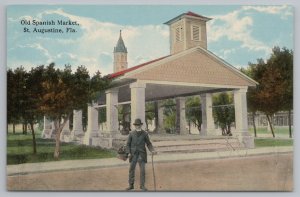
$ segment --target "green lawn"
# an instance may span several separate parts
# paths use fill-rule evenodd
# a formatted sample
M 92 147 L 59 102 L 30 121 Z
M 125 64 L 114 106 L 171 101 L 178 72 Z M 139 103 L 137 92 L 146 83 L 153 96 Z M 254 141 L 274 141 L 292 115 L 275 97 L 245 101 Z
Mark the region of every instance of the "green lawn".
M 273 139 L 269 138 L 271 139 L 255 139 L 255 146 L 256 148 L 263 147 L 268 147 L 285 146 L 293 146 L 293 139 Z
M 276 137 L 277 134 L 289 136 L 289 129 L 287 128 L 280 128 L 276 127 L 278 128 L 275 127 L 274 132 Z M 270 130 L 269 132 L 267 129 L 268 128 L 258 128 L 256 129 L 257 133 L 257 137 L 259 137 L 259 134 L 268 134 L 272 135 Z M 250 128 L 250 134 L 251 132 L 254 136 L 254 132 L 253 128 Z M 293 133 L 293 128 L 292 131 Z
M 30 163 L 54 161 L 53 156 L 55 145 L 55 139 L 40 139 L 40 133 L 36 134 L 37 142 L 37 154 L 35 155 L 32 154 L 32 138 L 31 134 L 24 135 L 20 133 L 15 134 L 9 133 L 7 141 L 7 164 L 9 165 L 13 164 Z M 61 151 L 60 160 L 68 160 L 85 159 L 108 158 L 116 157 L 116 151 L 108 150 L 97 147 L 91 147 L 82 145 L 78 145 L 70 143 L 61 143 Z M 293 146 L 293 139 L 271 139 L 255 139 L 255 147 L 289 146 Z M 264 130 L 260 130 L 263 134 Z
M 53 156 L 55 145 L 55 139 L 41 139 L 39 134 L 37 134 L 37 154 L 35 155 L 32 154 L 32 138 L 31 134 L 24 135 L 19 133 L 14 135 L 9 132 L 7 142 L 7 163 L 8 165 L 12 164 L 31 163 L 39 162 L 54 161 Z M 78 145 L 70 143 L 61 143 L 61 149 L 60 160 L 86 159 L 107 158 L 115 157 L 116 153 L 115 151 L 103 149 L 98 147 L 90 147 L 82 145 Z

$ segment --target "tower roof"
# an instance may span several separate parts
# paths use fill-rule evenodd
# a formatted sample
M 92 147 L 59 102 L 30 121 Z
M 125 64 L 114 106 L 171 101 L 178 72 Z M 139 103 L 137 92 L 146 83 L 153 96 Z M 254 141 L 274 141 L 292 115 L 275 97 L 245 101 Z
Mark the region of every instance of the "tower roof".
M 127 48 L 125 46 L 123 39 L 122 38 L 121 31 L 120 29 L 120 34 L 119 39 L 117 43 L 116 47 L 114 47 L 114 52 L 120 52 L 127 53 Z
M 205 21 L 208 21 L 212 19 L 192 12 L 190 11 L 187 12 L 182 14 L 181 14 L 178 16 L 164 23 L 165 24 L 169 25 L 174 22 L 179 20 L 185 17 L 191 17 L 189 18 L 195 17 L 201 19 Z

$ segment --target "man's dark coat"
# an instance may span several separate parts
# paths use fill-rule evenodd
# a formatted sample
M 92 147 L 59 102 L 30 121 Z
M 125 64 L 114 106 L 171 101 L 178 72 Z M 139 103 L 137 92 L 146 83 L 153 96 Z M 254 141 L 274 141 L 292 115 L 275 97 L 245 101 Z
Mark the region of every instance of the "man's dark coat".
M 154 149 L 148 135 L 148 133 L 142 130 L 143 131 L 132 131 L 129 135 L 127 140 L 126 149 L 127 154 L 131 153 L 131 158 L 129 158 L 129 162 L 131 162 L 132 157 L 136 154 L 140 154 L 139 155 L 144 162 L 147 163 L 147 154 L 146 147 L 144 146 L 148 145 L 147 146 L 150 151 L 154 151 Z

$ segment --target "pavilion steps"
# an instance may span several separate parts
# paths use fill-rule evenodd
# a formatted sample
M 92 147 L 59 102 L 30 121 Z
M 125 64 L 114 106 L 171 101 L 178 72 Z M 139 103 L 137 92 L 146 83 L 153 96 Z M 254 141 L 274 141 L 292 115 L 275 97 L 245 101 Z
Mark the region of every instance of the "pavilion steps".
M 237 138 L 232 137 L 230 138 L 221 138 L 201 139 L 197 139 L 175 140 L 153 140 L 153 145 L 158 153 L 182 153 L 203 152 L 228 151 L 244 149 L 244 148 Z

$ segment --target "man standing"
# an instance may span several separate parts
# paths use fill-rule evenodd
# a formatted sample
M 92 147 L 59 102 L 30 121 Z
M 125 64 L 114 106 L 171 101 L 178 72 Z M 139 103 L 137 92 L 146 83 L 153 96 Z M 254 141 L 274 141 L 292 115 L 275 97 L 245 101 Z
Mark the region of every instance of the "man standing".
M 130 190 L 134 189 L 135 167 L 137 162 L 139 163 L 140 171 L 140 189 L 147 192 L 147 188 L 145 186 L 145 163 L 147 163 L 147 157 L 146 144 L 150 152 L 153 154 L 157 154 L 153 147 L 151 143 L 147 132 L 146 132 L 141 128 L 143 123 L 142 123 L 140 119 L 136 119 L 134 123 L 132 124 L 135 126 L 135 130 L 133 131 L 129 134 L 126 146 L 126 152 L 129 156 L 130 167 L 129 170 L 129 186 L 126 190 Z

